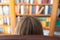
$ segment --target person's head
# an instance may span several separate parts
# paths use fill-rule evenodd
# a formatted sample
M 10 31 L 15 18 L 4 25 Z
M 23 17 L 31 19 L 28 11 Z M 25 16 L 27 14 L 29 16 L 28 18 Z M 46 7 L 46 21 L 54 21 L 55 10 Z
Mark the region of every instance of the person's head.
M 16 34 L 19 35 L 43 35 L 43 31 L 41 23 L 34 17 L 30 16 L 23 16 L 20 20 L 16 27 Z

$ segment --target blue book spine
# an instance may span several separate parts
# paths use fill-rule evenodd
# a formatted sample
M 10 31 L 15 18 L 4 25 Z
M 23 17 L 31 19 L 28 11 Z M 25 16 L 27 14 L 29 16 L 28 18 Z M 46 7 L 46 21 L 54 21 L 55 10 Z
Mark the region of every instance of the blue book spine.
M 3 19 L 4 24 L 7 24 L 7 18 L 5 16 Z
M 32 14 L 34 14 L 34 6 L 32 6 Z
M 0 0 L 0 4 L 1 2 L 1 0 Z
M 48 14 L 52 14 L 51 13 L 52 6 L 49 6 L 48 9 Z

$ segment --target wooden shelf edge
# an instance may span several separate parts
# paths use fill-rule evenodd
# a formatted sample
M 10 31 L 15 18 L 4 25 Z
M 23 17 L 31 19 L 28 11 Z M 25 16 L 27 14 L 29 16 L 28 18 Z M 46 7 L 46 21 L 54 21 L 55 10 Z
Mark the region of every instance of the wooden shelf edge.
M 58 28 L 55 28 L 55 30 L 60 31 L 60 30 L 59 26 Z
M 0 3 L 0 6 L 9 6 L 9 3 Z
M 37 14 L 32 14 L 30 15 L 29 16 L 33 16 L 40 17 L 50 17 L 50 14 L 46 15 L 42 14 L 36 15 Z M 21 15 L 23 14 L 16 14 L 16 16 L 23 16 L 27 15 L 28 16 L 28 15 L 28 14 L 23 15 L 25 14 Z

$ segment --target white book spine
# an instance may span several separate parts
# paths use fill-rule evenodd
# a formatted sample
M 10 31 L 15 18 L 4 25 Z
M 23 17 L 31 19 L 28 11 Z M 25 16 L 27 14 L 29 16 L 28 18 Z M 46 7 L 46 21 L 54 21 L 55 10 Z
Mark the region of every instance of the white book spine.
M 9 0 L 3 0 L 4 3 L 9 3 Z
M 50 0 L 50 4 L 53 4 L 53 0 Z
M 24 7 L 25 6 L 21 5 L 21 14 L 24 14 L 25 9 L 24 11 Z
M 48 13 L 48 6 L 45 6 L 45 15 L 49 14 Z
M 8 16 L 7 19 L 7 24 L 10 25 L 10 21 Z
M 25 0 L 28 5 L 29 1 L 30 0 Z
M 36 14 L 38 14 L 39 8 L 39 6 L 36 6 Z
M 33 4 L 34 0 L 30 0 L 30 4 Z
M 42 4 L 42 0 L 38 0 L 38 4 Z
M 1 3 L 3 3 L 3 0 L 1 0 Z
M 9 15 L 10 11 L 9 10 L 9 6 L 3 6 L 3 11 L 4 15 Z
M 3 14 L 2 7 L 1 5 L 0 7 L 0 15 L 2 15 Z
M 0 18 L 0 25 L 4 24 L 3 23 L 3 18 Z

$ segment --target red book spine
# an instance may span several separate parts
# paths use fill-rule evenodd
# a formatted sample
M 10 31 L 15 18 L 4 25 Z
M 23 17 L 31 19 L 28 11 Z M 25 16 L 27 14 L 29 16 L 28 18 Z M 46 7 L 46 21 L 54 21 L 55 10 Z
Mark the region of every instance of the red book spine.
M 29 6 L 26 6 L 26 14 L 29 14 Z
M 42 0 L 43 5 L 44 3 L 48 3 L 47 2 L 46 0 Z
M 36 14 L 36 6 L 34 6 L 34 14 Z

